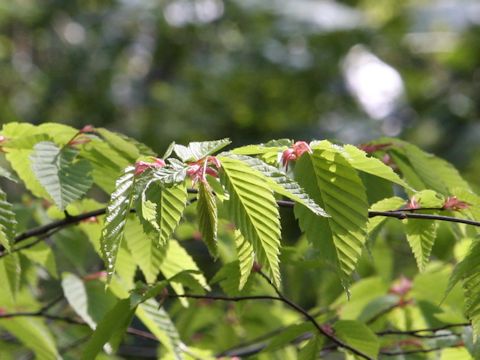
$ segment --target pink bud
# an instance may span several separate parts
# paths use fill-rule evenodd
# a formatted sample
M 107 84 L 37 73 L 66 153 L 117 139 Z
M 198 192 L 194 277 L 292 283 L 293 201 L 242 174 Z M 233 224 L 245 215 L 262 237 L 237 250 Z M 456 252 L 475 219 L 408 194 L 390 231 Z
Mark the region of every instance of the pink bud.
M 135 175 L 137 175 L 141 174 L 149 168 L 151 164 L 143 161 L 137 161 L 135 165 Z
M 154 162 L 155 166 L 161 168 L 159 167 L 163 167 L 167 165 L 166 164 L 164 160 L 159 158 L 156 158 Z
M 408 293 L 411 289 L 413 285 L 411 280 L 403 276 L 396 282 L 395 282 L 389 290 L 389 293 L 401 296 L 403 296 Z
M 455 196 L 449 196 L 445 201 L 444 206 L 443 204 L 443 209 L 448 210 L 452 210 L 456 211 L 468 208 L 469 204 L 465 202 L 460 200 Z
M 420 207 L 420 205 L 415 198 L 416 197 L 412 197 L 408 202 L 406 206 L 407 209 L 419 209 Z
M 304 141 L 297 141 L 293 146 L 293 150 L 295 151 L 295 155 L 296 155 L 298 159 L 304 152 L 312 153 L 312 150 L 310 146 Z
M 379 151 L 384 150 L 392 145 L 391 143 L 375 144 L 370 144 L 366 143 L 368 144 L 361 144 L 357 146 L 360 149 L 364 151 L 369 154 Z
M 93 125 L 86 125 L 78 132 L 83 133 L 90 133 L 95 132 L 95 129 Z
M 83 279 L 85 282 L 88 281 L 96 280 L 100 278 L 105 278 L 107 275 L 106 271 L 101 271 L 93 273 L 87 275 L 83 277 Z

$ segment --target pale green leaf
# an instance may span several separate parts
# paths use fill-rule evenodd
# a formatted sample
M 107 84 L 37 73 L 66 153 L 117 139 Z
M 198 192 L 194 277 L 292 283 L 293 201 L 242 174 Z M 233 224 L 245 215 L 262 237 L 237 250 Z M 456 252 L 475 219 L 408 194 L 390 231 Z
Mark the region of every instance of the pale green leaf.
M 169 279 L 181 272 L 187 270 L 192 270 L 195 272 L 192 276 L 198 281 L 201 286 L 207 290 L 210 289 L 204 277 L 196 263 L 183 247 L 176 240 L 171 240 L 168 245 L 168 249 L 167 249 L 161 264 L 160 269 L 165 278 Z M 172 286 L 177 293 L 180 287 L 174 288 L 175 282 L 172 282 Z M 182 293 L 183 289 L 179 291 Z
M 234 261 L 226 264 L 219 270 L 211 280 L 210 283 L 213 284 L 219 283 L 222 289 L 227 295 L 232 296 L 236 296 L 248 293 L 251 288 L 252 282 L 253 277 L 247 278 L 244 286 L 240 288 L 241 275 L 240 270 L 240 265 L 238 261 Z
M 340 339 L 352 347 L 375 359 L 377 359 L 380 348 L 380 344 L 377 337 L 368 326 L 358 321 L 350 320 L 339 320 L 334 325 L 335 335 Z
M 255 254 L 252 246 L 243 236 L 239 230 L 235 230 L 234 237 L 235 235 L 235 243 L 237 251 L 238 256 L 240 276 L 239 283 L 239 290 L 242 290 L 247 282 L 253 267 L 254 263 L 254 258 Z
M 309 322 L 304 323 L 292 325 L 288 327 L 279 334 L 273 337 L 264 351 L 269 352 L 275 351 L 287 346 L 302 335 L 306 333 L 315 331 L 315 327 Z
M 219 140 L 202 142 L 192 142 L 187 146 L 175 144 L 173 150 L 178 157 L 184 162 L 188 162 L 197 161 L 201 159 L 218 151 L 226 146 L 232 142 L 228 138 Z
M 186 206 L 188 196 L 185 184 L 181 184 L 168 188 L 162 188 L 160 194 L 160 198 L 157 204 L 157 217 L 160 230 L 159 242 L 159 246 L 166 246 L 169 240 L 172 236 L 181 219 Z
M 302 156 L 296 165 L 295 176 L 298 181 L 315 201 L 321 205 L 331 217 L 325 219 L 315 216 L 304 207 L 300 205 L 295 204 L 295 214 L 299 221 L 301 228 L 306 234 L 308 239 L 323 251 L 323 257 L 335 261 L 340 271 L 340 276 L 345 287 L 347 286 L 348 280 L 361 254 L 366 240 L 368 216 L 368 206 L 365 189 L 356 171 L 338 151 L 315 149 L 313 153 Z
M 352 166 L 356 169 L 382 178 L 388 180 L 401 186 L 408 189 L 412 190 L 410 186 L 395 173 L 392 168 L 385 164 L 377 158 L 367 156 L 367 153 L 352 145 L 344 145 L 342 154 Z
M 7 201 L 6 195 L 0 187 L 0 243 L 8 252 L 14 244 L 14 238 L 16 230 L 17 223 L 15 214 L 13 210 L 13 206 Z
M 53 278 L 58 278 L 56 262 L 54 253 L 51 247 L 46 244 L 42 242 L 43 243 L 36 244 L 35 246 L 24 249 L 21 250 L 22 255 L 26 257 L 31 261 L 41 266 L 46 269 Z
M 223 156 L 220 160 L 222 164 L 221 180 L 230 197 L 225 203 L 230 217 L 247 241 L 251 243 L 259 262 L 273 280 L 276 285 L 280 284 L 279 256 L 280 248 L 280 227 L 278 207 L 272 192 L 264 175 L 252 169 L 241 161 Z
M 33 351 L 37 360 L 48 360 L 59 359 L 60 357 L 55 344 L 54 339 L 48 328 L 41 319 L 37 318 L 17 317 L 16 318 L 4 319 L 0 319 L 0 327 L 3 328 L 23 343 L 25 346 Z
M 207 246 L 210 253 L 213 257 L 218 257 L 217 238 L 218 224 L 216 199 L 208 183 L 200 182 L 198 195 L 197 208 L 199 228 L 202 235 L 203 240 Z
M 61 283 L 62 287 L 65 297 L 70 305 L 81 318 L 88 324 L 90 328 L 95 329 L 97 324 L 92 318 L 88 311 L 88 297 L 85 285 L 83 280 L 79 278 L 76 275 L 69 273 L 62 274 L 62 279 Z
M 105 224 L 102 232 L 102 236 L 100 241 L 103 257 L 106 264 L 108 277 L 107 284 L 111 279 L 115 270 L 116 256 L 124 235 L 124 227 L 134 199 L 134 188 L 135 182 L 134 167 L 130 166 L 125 169 L 123 175 L 116 181 L 116 189 L 111 195 L 110 201 L 108 205 L 105 220 Z
M 36 144 L 34 147 L 34 152 L 30 157 L 32 168 L 38 180 L 48 193 L 58 207 L 62 210 L 70 203 L 81 198 L 91 187 L 93 180 L 90 175 L 91 169 L 90 163 L 86 160 L 76 160 L 78 150 L 73 147 L 67 146 L 61 149 L 57 147 L 54 143 L 45 141 Z
M 437 226 L 435 221 L 420 219 L 409 219 L 402 221 L 405 225 L 407 240 L 414 254 L 419 270 L 423 271 L 428 262 L 435 239 Z
M 20 287 L 20 280 L 21 270 L 20 261 L 18 253 L 13 253 L 7 255 L 0 259 L 0 266 L 4 266 L 6 285 L 8 288 L 8 292 L 12 295 L 12 299 L 14 300 L 18 291 Z
M 245 156 L 237 156 L 236 158 L 244 162 L 253 169 L 260 172 L 268 178 L 270 187 L 273 191 L 307 207 L 315 214 L 321 216 L 328 217 L 328 214 L 316 203 L 309 196 L 300 186 L 295 180 L 287 176 L 284 172 L 273 166 L 267 164 L 261 160 L 256 158 Z
M 399 209 L 406 204 L 405 200 L 399 197 L 393 197 L 381 200 L 371 205 L 370 210 L 373 211 L 394 211 Z M 374 231 L 388 219 L 383 216 L 376 216 L 370 218 L 368 222 L 367 230 L 370 235 Z
M 322 348 L 324 341 L 324 337 L 320 336 L 314 336 L 314 337 L 310 339 L 307 343 L 300 351 L 298 355 L 298 360 L 315 360 L 319 359 L 319 355 L 322 349 Z
M 151 283 L 155 281 L 160 270 L 160 266 L 164 255 L 161 249 L 158 248 L 158 233 L 156 232 L 145 233 L 141 224 L 136 216 L 132 215 L 129 218 L 125 227 L 125 235 L 126 243 L 136 264 L 139 266 L 145 276 L 147 282 Z

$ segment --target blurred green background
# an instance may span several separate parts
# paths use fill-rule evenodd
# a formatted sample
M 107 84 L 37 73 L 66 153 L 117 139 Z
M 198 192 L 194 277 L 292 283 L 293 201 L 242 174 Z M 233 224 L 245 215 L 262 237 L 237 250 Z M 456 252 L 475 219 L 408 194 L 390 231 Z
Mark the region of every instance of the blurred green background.
M 283 137 L 298 139 L 331 138 L 350 143 L 361 143 L 382 135 L 402 137 L 455 163 L 478 189 L 480 167 L 480 3 L 475 0 L 427 0 L 421 1 L 373 0 L 318 1 L 308 0 L 133 0 L 111 1 L 106 0 L 60 1 L 11 0 L 0 2 L 0 122 L 21 121 L 36 123 L 55 121 L 79 127 L 85 124 L 108 127 L 137 138 L 161 153 L 171 141 L 182 142 L 230 137 L 238 145 Z

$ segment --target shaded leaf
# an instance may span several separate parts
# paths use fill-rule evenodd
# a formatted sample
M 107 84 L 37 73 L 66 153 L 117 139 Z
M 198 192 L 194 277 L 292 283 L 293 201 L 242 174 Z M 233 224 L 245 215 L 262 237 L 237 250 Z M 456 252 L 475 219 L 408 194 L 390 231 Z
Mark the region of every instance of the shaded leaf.
M 213 257 L 218 257 L 217 238 L 218 225 L 217 212 L 217 206 L 215 197 L 208 183 L 200 182 L 198 195 L 197 208 L 199 228 L 203 239 L 210 253 Z
M 0 243 L 8 252 L 14 244 L 14 238 L 16 230 L 17 223 L 15 214 L 13 210 L 13 206 L 7 201 L 6 195 L 1 188 L 0 191 Z
M 368 326 L 360 322 L 352 320 L 339 320 L 334 325 L 335 335 L 352 347 L 368 355 L 374 359 L 377 359 L 378 353 L 381 346 L 377 337 Z
M 423 271 L 428 262 L 435 239 L 437 226 L 435 221 L 420 219 L 409 219 L 403 221 L 405 228 L 408 242 L 413 252 L 420 271 Z

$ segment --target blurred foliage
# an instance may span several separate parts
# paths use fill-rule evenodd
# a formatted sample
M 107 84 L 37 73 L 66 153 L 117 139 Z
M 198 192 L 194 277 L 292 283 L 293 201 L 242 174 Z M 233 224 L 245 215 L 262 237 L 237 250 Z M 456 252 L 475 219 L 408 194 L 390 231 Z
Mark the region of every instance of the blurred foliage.
M 194 0 L 53 1 L 11 0 L 0 4 L 0 122 L 25 121 L 36 123 L 55 121 L 79 127 L 84 124 L 109 127 L 131 135 L 160 151 L 170 142 L 220 138 L 228 136 L 238 145 L 277 137 L 306 138 L 334 137 L 346 142 L 362 142 L 382 134 L 400 136 L 449 159 L 467 171 L 466 177 L 475 182 L 480 165 L 478 159 L 480 62 L 479 35 L 480 15 L 476 1 L 393 1 L 354 0 L 336 1 L 290 0 L 286 1 Z M 401 76 L 404 92 L 388 114 L 373 121 L 355 99 L 345 79 L 344 60 L 359 46 Z M 367 73 L 367 83 L 379 74 Z

